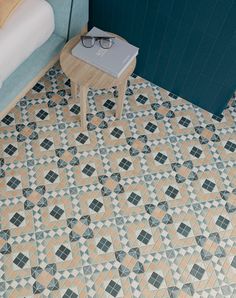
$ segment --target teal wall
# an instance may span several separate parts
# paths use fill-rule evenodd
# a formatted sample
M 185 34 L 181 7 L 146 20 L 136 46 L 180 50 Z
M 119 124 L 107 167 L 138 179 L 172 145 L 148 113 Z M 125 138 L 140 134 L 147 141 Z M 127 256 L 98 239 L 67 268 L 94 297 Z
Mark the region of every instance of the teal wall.
M 236 0 L 90 0 L 90 27 L 94 25 L 102 29 L 120 34 L 133 44 L 140 48 L 137 67 L 135 72 L 139 75 L 176 94 L 181 96 L 211 112 L 217 115 L 221 113 L 236 88 Z

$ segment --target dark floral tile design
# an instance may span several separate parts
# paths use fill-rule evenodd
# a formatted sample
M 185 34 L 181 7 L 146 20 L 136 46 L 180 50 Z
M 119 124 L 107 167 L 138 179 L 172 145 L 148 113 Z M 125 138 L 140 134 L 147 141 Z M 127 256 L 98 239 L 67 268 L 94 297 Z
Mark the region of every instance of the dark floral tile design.
M 8 230 L 0 230 L 0 254 L 4 255 L 12 253 L 11 252 L 11 246 L 8 242 L 8 241 L 10 238 L 10 230 L 6 229 Z
M 176 286 L 169 287 L 168 289 L 168 293 L 170 298 L 181 297 L 190 297 L 194 296 L 195 291 L 192 283 L 186 283 L 180 288 Z
M 236 212 L 236 188 L 232 190 L 232 192 L 227 191 L 225 190 L 226 191 L 221 191 L 220 194 L 222 198 L 222 199 L 226 201 L 225 206 L 225 208 L 228 213 L 232 213 Z
M 168 101 L 166 101 L 161 104 L 155 103 L 154 102 L 151 106 L 152 108 L 155 112 L 155 116 L 156 120 L 161 120 L 166 117 L 169 118 L 173 118 L 175 117 L 175 113 L 171 110 L 171 103 Z
M 91 223 L 91 219 L 89 215 L 85 215 L 87 216 L 83 216 L 79 219 L 74 218 L 70 218 L 67 220 L 67 224 L 71 231 L 69 235 L 70 241 L 73 242 L 77 241 L 81 238 L 90 239 L 94 237 L 93 231 L 92 230 L 89 226 Z
M 35 294 L 39 294 L 43 293 L 46 289 L 50 291 L 55 291 L 59 289 L 59 283 L 55 276 L 57 272 L 57 269 L 56 264 L 48 264 L 44 269 L 40 266 L 31 268 L 31 274 L 35 281 L 33 285 L 33 293 Z
M 221 242 L 220 235 L 217 233 L 211 233 L 208 238 L 202 235 L 198 236 L 195 238 L 198 245 L 202 247 L 200 254 L 201 254 L 202 260 L 207 261 L 205 260 L 209 260 L 214 256 L 215 256 L 219 258 L 225 257 L 225 252 L 223 248 L 223 247 L 220 246 L 220 240 Z
M 220 141 L 220 137 L 215 133 L 216 130 L 215 125 L 211 124 L 209 124 L 205 126 L 207 127 L 199 126 L 195 127 L 195 131 L 199 134 L 199 140 L 201 144 L 206 144 L 210 141 L 214 142 L 218 142 Z
M 173 222 L 173 220 L 170 214 L 168 214 L 168 208 L 169 210 L 168 203 L 164 201 L 165 202 L 159 202 L 156 206 L 153 204 L 146 204 L 145 207 L 146 212 L 150 215 L 149 219 L 148 219 L 150 227 L 155 227 L 160 225 L 160 223 L 168 224 L 172 224 Z
M 118 267 L 119 274 L 122 277 L 128 276 L 131 272 L 138 274 L 144 273 L 144 268 L 143 264 L 139 261 L 140 256 L 140 252 L 138 248 L 131 248 L 126 254 L 126 252 L 122 250 L 120 251 L 116 251 L 115 254 L 116 260 L 122 264 Z
M 70 147 L 66 150 L 62 148 L 60 149 L 56 149 L 55 151 L 56 155 L 59 159 L 57 162 L 57 164 L 59 168 L 63 168 L 67 166 L 68 165 L 74 166 L 79 165 L 79 159 L 75 156 L 77 153 L 77 149 L 75 146 L 71 146 L 73 147 Z
M 197 174 L 193 171 L 193 162 L 191 161 L 186 161 L 182 163 L 184 164 L 177 163 L 173 163 L 171 164 L 172 168 L 176 173 L 175 178 L 177 183 L 182 183 L 186 181 L 186 179 L 191 180 L 189 181 L 194 181 L 198 179 L 198 178 Z
M 118 194 L 125 192 L 123 186 L 119 183 L 121 179 L 121 175 L 118 173 L 113 173 L 110 177 L 106 175 L 99 176 L 99 181 L 103 186 L 101 192 L 102 190 L 102 195 L 107 196 L 113 193 Z
M 45 186 L 38 186 L 34 189 L 30 188 L 27 188 L 23 189 L 23 195 L 26 199 L 24 203 L 24 209 L 27 210 L 33 209 L 35 206 L 42 207 L 46 207 L 47 205 L 47 200 L 44 196 L 46 190 Z
M 104 120 L 105 118 L 105 113 L 103 112 L 97 112 L 95 115 L 90 113 L 88 114 L 87 115 L 87 120 L 88 122 L 87 127 L 89 131 L 95 130 L 97 128 L 104 129 L 108 127 L 108 125 L 106 121 Z
M 37 126 L 36 122 L 31 122 L 26 125 L 24 124 L 18 124 L 16 125 L 16 129 L 19 133 L 17 137 L 17 141 L 20 142 L 22 142 L 26 140 L 27 139 L 34 140 L 38 139 L 38 133 L 34 130 L 36 130 Z
M 131 156 L 135 156 L 139 154 L 141 152 L 145 154 L 150 153 L 151 151 L 150 147 L 146 144 L 148 140 L 148 139 L 146 135 L 142 135 L 137 138 L 131 137 L 126 139 L 128 144 L 131 148 L 129 150 Z
M 47 98 L 49 98 L 48 105 L 49 108 L 54 107 L 58 105 L 64 106 L 68 104 L 68 100 L 65 98 L 66 92 L 66 90 L 62 89 L 63 90 L 59 90 L 56 92 L 51 91 L 46 93 Z

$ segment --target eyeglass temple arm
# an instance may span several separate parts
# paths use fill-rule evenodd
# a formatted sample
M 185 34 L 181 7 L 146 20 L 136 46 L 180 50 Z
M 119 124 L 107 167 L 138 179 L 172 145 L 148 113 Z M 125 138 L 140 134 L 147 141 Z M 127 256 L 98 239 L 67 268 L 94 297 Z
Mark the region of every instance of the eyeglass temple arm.
M 80 37 L 89 37 L 97 39 L 102 39 L 102 38 L 106 39 L 115 38 L 115 36 L 95 36 L 83 35 Z

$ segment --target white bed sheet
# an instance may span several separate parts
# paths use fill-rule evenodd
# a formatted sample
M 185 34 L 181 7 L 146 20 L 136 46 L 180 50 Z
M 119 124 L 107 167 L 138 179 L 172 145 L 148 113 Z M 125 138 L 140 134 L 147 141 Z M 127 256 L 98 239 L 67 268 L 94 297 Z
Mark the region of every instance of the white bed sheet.
M 6 22 L 3 27 L 0 28 L 0 85 L 16 70 L 18 66 L 28 58 L 33 52 L 47 41 L 55 29 L 54 16 L 53 9 L 47 1 L 43 0 L 23 0 Z

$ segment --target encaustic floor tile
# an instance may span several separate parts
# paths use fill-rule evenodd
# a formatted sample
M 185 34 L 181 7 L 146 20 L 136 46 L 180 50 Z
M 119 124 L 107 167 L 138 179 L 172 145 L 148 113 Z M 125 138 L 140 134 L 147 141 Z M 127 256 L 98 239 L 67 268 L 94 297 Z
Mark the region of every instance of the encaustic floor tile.
M 0 297 L 60 297 L 64 298 L 91 297 L 236 297 L 236 161 L 235 97 L 231 100 L 229 106 L 220 117 L 215 117 L 177 96 L 135 75 L 129 77 L 122 120 L 116 120 L 113 114 L 116 108 L 117 92 L 116 87 L 109 90 L 89 90 L 88 95 L 89 108 L 87 117 L 89 130 L 83 131 L 80 126 L 80 103 L 71 98 L 70 82 L 63 73 L 59 65 L 55 65 L 0 122 Z

